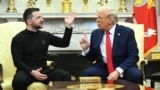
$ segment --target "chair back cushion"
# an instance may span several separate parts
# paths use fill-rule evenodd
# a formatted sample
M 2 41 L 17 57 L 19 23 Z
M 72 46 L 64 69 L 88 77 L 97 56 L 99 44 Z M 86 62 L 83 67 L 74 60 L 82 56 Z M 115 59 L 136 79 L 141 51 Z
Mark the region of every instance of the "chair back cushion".
M 14 74 L 16 69 L 14 66 L 11 54 L 11 41 L 14 36 L 19 32 L 25 29 L 25 27 L 26 27 L 24 22 L 6 22 L 8 23 L 4 23 L 0 24 L 0 63 L 2 64 L 3 68 L 3 78 L 4 80 L 9 77 L 13 77 Z

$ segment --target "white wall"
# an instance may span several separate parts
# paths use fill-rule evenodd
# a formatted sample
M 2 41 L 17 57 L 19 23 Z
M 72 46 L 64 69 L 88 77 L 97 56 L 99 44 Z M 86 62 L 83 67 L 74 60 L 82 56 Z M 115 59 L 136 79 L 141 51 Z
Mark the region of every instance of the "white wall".
M 64 1 L 62 0 L 52 0 L 51 5 L 51 12 L 49 13 L 61 13 L 62 8 L 62 4 L 60 4 Z M 76 11 L 78 13 L 83 13 L 83 0 L 70 0 L 72 3 L 72 11 Z M 23 13 L 24 11 L 27 7 L 27 1 L 29 0 L 15 0 L 15 6 L 18 12 L 16 13 Z M 101 0 L 88 0 L 88 7 L 89 13 L 95 13 L 97 8 L 100 6 L 96 3 Z M 159 23 L 160 19 L 160 1 L 158 0 L 156 0 L 157 4 L 156 2 L 157 8 L 157 17 L 158 35 L 159 33 L 158 38 L 159 43 L 160 41 L 160 21 Z M 45 0 L 37 0 L 35 7 L 41 8 L 40 9 L 42 13 L 46 13 L 46 4 Z M 0 14 L 2 13 L 6 13 L 6 11 L 8 7 L 8 0 L 0 0 Z M 119 6 L 119 1 L 121 0 L 108 0 L 108 4 L 107 5 L 112 7 L 116 10 L 118 10 Z M 129 12 L 133 12 L 133 1 L 135 0 L 126 0 L 126 4 L 127 4 L 126 6 Z M 5 21 L 2 19 L 0 19 L 0 23 Z M 106 0 L 102 0 L 104 1 Z
M 83 0 L 70 0 L 72 3 L 72 11 L 81 12 L 83 12 Z M 27 7 L 27 1 L 29 0 L 15 0 L 15 6 L 18 12 L 18 13 L 22 13 Z M 63 0 L 52 0 L 51 5 L 52 13 L 60 13 L 61 11 L 62 4 L 61 4 Z M 88 0 L 88 6 L 89 12 L 96 12 L 96 9 L 100 6 L 96 3 L 100 0 Z M 46 4 L 45 0 L 37 0 L 35 7 L 36 7 L 40 8 L 42 12 L 46 12 Z M 9 0 L 1 0 L 0 3 L 0 12 L 3 13 L 5 12 L 8 6 L 7 3 L 8 5 L 7 1 Z M 121 0 L 108 0 L 108 4 L 106 4 L 112 7 L 116 9 L 114 10 L 117 10 L 119 6 L 119 1 Z M 130 1 L 127 0 L 127 6 L 128 10 L 131 11 L 132 11 L 132 0 L 128 0 Z M 104 1 L 106 0 L 102 0 Z

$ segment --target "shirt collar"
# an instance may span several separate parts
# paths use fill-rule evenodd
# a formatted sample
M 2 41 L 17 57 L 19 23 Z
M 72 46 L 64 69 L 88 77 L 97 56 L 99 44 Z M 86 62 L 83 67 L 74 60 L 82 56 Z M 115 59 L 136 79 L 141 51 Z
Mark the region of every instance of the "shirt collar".
M 29 29 L 25 29 L 25 32 L 29 34 L 35 34 L 39 33 L 39 30 L 36 31 L 36 32 L 28 30 Z
M 116 26 L 116 25 L 117 24 L 113 25 L 113 27 L 109 30 L 110 34 L 110 35 L 114 35 Z

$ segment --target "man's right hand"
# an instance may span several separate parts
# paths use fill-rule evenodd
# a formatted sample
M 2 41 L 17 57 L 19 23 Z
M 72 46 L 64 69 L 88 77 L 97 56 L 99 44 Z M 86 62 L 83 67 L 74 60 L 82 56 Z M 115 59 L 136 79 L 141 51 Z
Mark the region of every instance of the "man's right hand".
M 80 41 L 80 44 L 84 52 L 85 51 L 89 48 L 90 43 L 89 45 L 89 41 L 85 32 L 84 34 Z
M 31 75 L 37 79 L 37 80 L 42 81 L 47 79 L 48 78 L 47 75 L 43 74 L 40 72 L 42 69 L 43 68 L 39 68 L 35 70 L 33 70 L 31 71 Z
M 74 21 L 76 16 L 76 12 L 72 12 L 68 17 L 65 17 L 64 22 L 65 20 L 65 25 L 67 28 L 71 28 L 71 26 Z

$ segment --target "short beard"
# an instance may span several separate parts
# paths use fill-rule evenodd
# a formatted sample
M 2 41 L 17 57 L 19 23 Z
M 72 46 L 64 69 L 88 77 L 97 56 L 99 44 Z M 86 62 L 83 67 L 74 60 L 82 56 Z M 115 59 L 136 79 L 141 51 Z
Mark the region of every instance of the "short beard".
M 35 29 L 37 29 L 37 30 L 42 28 L 42 27 L 35 25 L 31 26 Z

